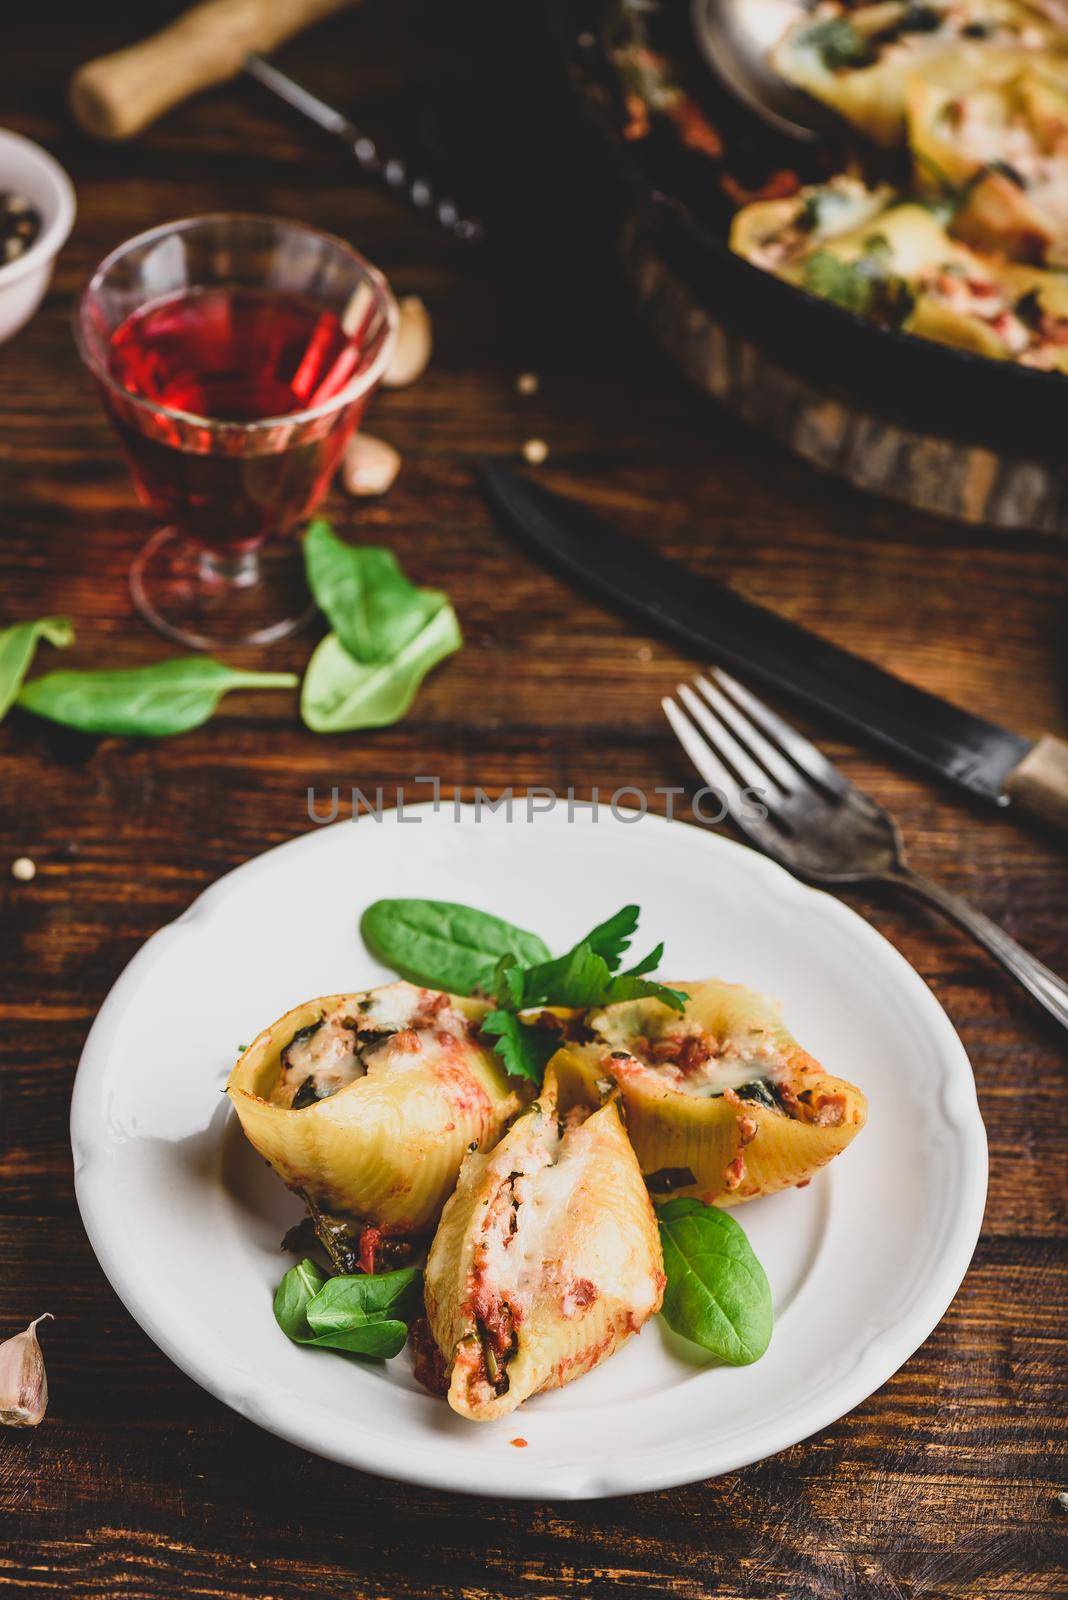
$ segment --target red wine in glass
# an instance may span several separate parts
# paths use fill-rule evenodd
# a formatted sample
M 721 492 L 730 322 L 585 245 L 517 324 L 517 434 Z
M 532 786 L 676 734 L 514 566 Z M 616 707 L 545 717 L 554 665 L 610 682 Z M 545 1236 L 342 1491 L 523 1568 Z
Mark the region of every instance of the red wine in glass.
M 110 336 L 109 374 L 122 392 L 106 391 L 105 398 L 128 455 L 140 494 L 157 515 L 215 551 L 234 554 L 257 548 L 271 533 L 289 533 L 321 498 L 363 407 L 354 405 L 325 417 L 323 426 L 297 427 L 284 419 L 324 406 L 346 387 L 360 363 L 361 339 L 346 332 L 338 315 L 292 293 L 245 288 L 217 287 L 183 291 L 137 309 Z M 219 425 L 261 423 L 279 418 L 276 428 L 228 429 Z M 126 395 L 152 402 L 152 410 L 128 405 Z
M 292 632 L 312 615 L 296 532 L 313 513 L 387 364 L 396 336 L 397 308 L 384 277 L 345 241 L 293 220 L 241 214 L 215 214 L 164 224 L 126 241 L 100 263 L 80 297 L 75 316 L 76 341 L 124 447 L 140 495 L 159 523 L 130 566 L 129 581 L 134 605 L 153 627 L 190 647 L 211 649 L 272 641 Z

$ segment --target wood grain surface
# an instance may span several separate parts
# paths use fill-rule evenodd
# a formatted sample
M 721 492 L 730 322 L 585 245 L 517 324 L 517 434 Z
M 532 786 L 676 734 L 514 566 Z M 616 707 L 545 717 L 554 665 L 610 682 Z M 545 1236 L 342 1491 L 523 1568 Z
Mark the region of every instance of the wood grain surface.
M 469 455 L 548 441 L 547 480 L 581 494 L 669 553 L 932 690 L 1027 734 L 1064 733 L 1067 569 L 1061 544 L 947 525 L 858 495 L 808 468 L 686 387 L 638 333 L 612 269 L 596 188 L 571 138 L 535 17 L 430 0 L 371 0 L 282 51 L 281 60 L 382 134 L 419 143 L 469 184 L 497 229 L 494 246 L 474 259 L 359 180 L 343 152 L 239 82 L 181 108 L 129 146 L 92 146 L 67 120 L 61 96 L 71 68 L 144 32 L 146 7 L 124 0 L 98 7 L 48 0 L 24 8 L 0 55 L 0 122 L 46 142 L 75 178 L 80 214 L 42 312 L 0 354 L 0 622 L 56 611 L 77 621 L 76 664 L 139 663 L 171 653 L 132 614 L 125 573 L 147 523 L 71 341 L 69 317 L 77 285 L 104 252 L 140 228 L 189 212 L 240 207 L 293 215 L 347 234 L 435 316 L 435 360 L 418 386 L 378 396 L 371 424 L 405 459 L 396 487 L 382 503 L 330 500 L 341 529 L 391 546 L 417 581 L 449 588 L 464 624 L 467 648 L 433 675 L 404 724 L 378 732 L 319 739 L 300 727 L 294 696 L 232 697 L 208 726 L 171 743 L 80 739 L 14 713 L 0 731 L 0 1333 L 43 1311 L 52 1407 L 40 1430 L 0 1436 L 0 1596 L 466 1599 L 684 1595 L 689 1600 L 1051 1600 L 1060 1588 L 1068 1515 L 1063 1507 L 1066 1115 L 1064 1038 L 956 931 L 903 901 L 852 898 L 927 979 L 959 1029 L 974 1065 L 991 1145 L 990 1201 L 974 1266 L 941 1326 L 883 1389 L 829 1430 L 777 1457 L 723 1479 L 661 1494 L 574 1506 L 463 1499 L 346 1472 L 270 1437 L 201 1392 L 159 1353 L 117 1301 L 95 1261 L 75 1211 L 67 1124 L 70 1090 L 84 1036 L 107 990 L 142 942 L 225 870 L 308 828 L 307 788 L 398 786 L 427 771 L 460 788 L 690 784 L 658 702 L 693 665 L 546 575 L 503 539 L 470 485 Z M 972 899 L 1057 970 L 1068 971 L 1068 856 L 1056 845 L 809 725 L 847 772 L 898 813 L 916 865 Z M 248 655 L 249 664 L 302 668 L 308 638 Z M 31 884 L 10 878 L 9 860 L 25 853 L 39 866 Z M 515 393 L 521 370 L 539 373 L 535 397 Z

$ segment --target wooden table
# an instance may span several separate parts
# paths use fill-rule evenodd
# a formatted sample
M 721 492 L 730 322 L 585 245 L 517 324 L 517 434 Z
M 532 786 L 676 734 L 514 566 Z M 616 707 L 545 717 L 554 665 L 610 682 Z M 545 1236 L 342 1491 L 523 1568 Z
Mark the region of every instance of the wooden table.
M 133 615 L 125 573 L 147 523 L 70 340 L 71 297 L 93 263 L 130 233 L 183 213 L 239 207 L 295 215 L 349 235 L 435 315 L 435 361 L 419 385 L 379 396 L 371 425 L 403 452 L 404 472 L 384 502 L 329 502 L 343 531 L 390 545 L 418 581 L 451 591 L 468 645 L 428 682 L 406 722 L 381 732 L 321 739 L 304 730 L 288 697 L 233 697 L 207 727 L 174 742 L 82 741 L 15 713 L 0 731 L 3 1064 L 0 1068 L 0 1333 L 43 1311 L 52 1401 L 44 1426 L 0 1439 L 0 1594 L 114 1597 L 547 1597 L 654 1596 L 985 1600 L 1052 1597 L 1068 1517 L 1057 1501 L 1064 1290 L 1065 1097 L 1063 1039 L 983 956 L 948 926 L 901 902 L 851 897 L 929 982 L 960 1031 L 974 1065 L 992 1148 L 988 1217 L 970 1274 L 941 1326 L 887 1386 L 833 1427 L 776 1458 L 717 1481 L 635 1499 L 564 1506 L 466 1500 L 346 1472 L 263 1433 L 200 1391 L 159 1353 L 114 1297 L 89 1248 L 75 1208 L 67 1124 L 70 1089 L 84 1036 L 107 990 L 140 944 L 226 869 L 308 828 L 307 787 L 398 785 L 431 771 L 460 788 L 690 783 L 690 775 L 662 720 L 658 700 L 692 664 L 577 596 L 506 543 L 473 490 L 464 457 L 543 436 L 553 453 L 546 472 L 679 558 L 937 692 L 1030 734 L 1065 729 L 1066 552 L 1047 541 L 970 532 L 862 499 L 804 467 L 687 389 L 640 337 L 614 284 L 532 21 L 514 24 L 524 68 L 513 67 L 503 20 L 426 0 L 376 0 L 289 48 L 285 60 L 373 126 L 398 132 L 432 122 L 442 98 L 463 106 L 485 153 L 501 243 L 477 262 L 357 180 L 344 154 L 240 83 L 177 111 L 135 145 L 92 147 L 64 119 L 61 88 L 74 63 L 144 31 L 146 9 L 130 0 L 99 6 L 22 7 L 18 41 L 0 66 L 0 121 L 44 141 L 74 175 L 80 215 L 42 312 L 0 355 L 0 622 L 57 611 L 77 620 L 76 663 L 138 663 L 170 653 Z M 826 749 L 900 817 L 917 865 L 971 898 L 1055 968 L 1068 971 L 1068 856 L 1033 832 L 981 811 L 819 728 Z M 301 637 L 248 660 L 300 669 L 310 646 Z M 33 883 L 13 882 L 7 865 L 25 853 L 39 866 Z M 479 88 L 505 87 L 479 135 Z M 540 374 L 536 397 L 516 395 L 521 369 Z

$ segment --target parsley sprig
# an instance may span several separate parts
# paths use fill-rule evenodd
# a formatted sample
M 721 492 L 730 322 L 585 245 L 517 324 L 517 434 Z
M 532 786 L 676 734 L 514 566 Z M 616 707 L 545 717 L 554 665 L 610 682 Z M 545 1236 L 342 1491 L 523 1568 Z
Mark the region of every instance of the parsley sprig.
M 643 959 L 622 972 L 618 970 L 638 925 L 639 907 L 630 904 L 596 927 L 561 957 L 525 965 L 511 952 L 500 957 L 494 975 L 493 996 L 496 1006 L 483 1021 L 483 1032 L 495 1040 L 494 1048 L 510 1074 L 525 1077 L 540 1085 L 547 1062 L 560 1043 L 558 1031 L 537 1019 L 518 1015 L 544 1006 L 585 1010 L 627 1000 L 653 998 L 681 1012 L 687 1003 L 682 993 L 645 976 L 657 968 L 664 952 L 662 942 Z

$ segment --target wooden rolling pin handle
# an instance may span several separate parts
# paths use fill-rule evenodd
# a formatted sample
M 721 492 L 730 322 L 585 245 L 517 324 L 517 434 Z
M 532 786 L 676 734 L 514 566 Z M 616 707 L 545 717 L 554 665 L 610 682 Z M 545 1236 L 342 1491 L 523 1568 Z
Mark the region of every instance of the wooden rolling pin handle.
M 1064 832 L 1068 832 L 1068 741 L 1047 735 L 1039 738 L 1033 747 L 1005 781 L 1005 788 L 1014 805 L 1031 816 Z
M 269 52 L 295 33 L 350 4 L 354 0 L 204 0 L 165 29 L 140 42 L 85 64 L 74 73 L 69 88 L 69 102 L 76 120 L 88 132 L 101 139 L 121 140 L 139 133 L 165 111 L 200 90 L 226 81 L 238 74 L 250 53 Z

